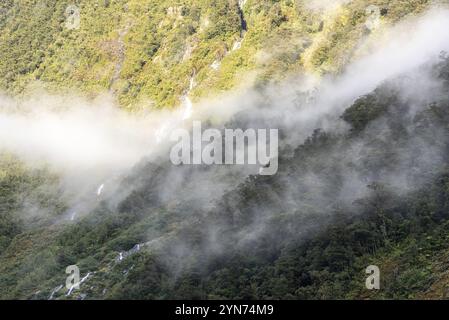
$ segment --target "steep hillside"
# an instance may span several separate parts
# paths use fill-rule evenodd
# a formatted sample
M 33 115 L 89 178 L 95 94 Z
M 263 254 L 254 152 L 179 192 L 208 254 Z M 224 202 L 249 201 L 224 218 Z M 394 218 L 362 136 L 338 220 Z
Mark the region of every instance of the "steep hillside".
M 301 1 L 283 0 L 244 1 L 198 0 L 140 1 L 110 0 L 74 1 L 9 0 L 1 2 L 0 39 L 0 87 L 17 94 L 38 79 L 47 86 L 66 89 L 77 88 L 87 93 L 98 93 L 105 90 L 114 92 L 123 106 L 131 108 L 172 107 L 179 105 L 187 93 L 194 99 L 246 84 L 263 84 L 302 70 L 319 73 L 338 72 L 355 55 L 360 44 L 370 32 L 373 38 L 387 26 L 409 15 L 419 13 L 427 7 L 431 1 L 425 0 L 401 1 L 377 1 L 355 0 L 345 5 L 325 6 Z M 76 14 L 69 12 L 73 5 L 79 17 L 79 25 L 71 24 Z M 367 28 L 367 23 L 376 18 L 376 14 L 380 16 L 380 23 Z M 379 11 L 368 11 L 374 4 Z
M 431 103 L 423 105 L 414 115 L 404 119 L 403 115 L 411 111 L 409 101 L 401 99 L 389 82 L 356 101 L 341 117 L 353 128 L 349 133 L 333 134 L 318 130 L 291 154 L 283 150 L 279 173 L 274 176 L 251 176 L 236 188 L 227 193 L 209 210 L 188 201 L 188 194 L 184 194 L 190 176 L 200 174 L 197 169 L 184 168 L 185 180 L 177 185 L 168 199 L 162 198 L 158 190 L 172 170 L 169 165 L 142 164 L 123 184 L 140 185 L 113 210 L 104 202 L 100 203 L 89 216 L 55 225 L 50 222 L 18 219 L 24 204 L 15 187 L 26 193 L 39 185 L 39 172 L 21 173 L 19 179 L 7 175 L 2 178 L 3 195 L 11 199 L 1 201 L 10 206 L 2 209 L 3 250 L 0 277 L 2 298 L 129 298 L 133 299 L 194 298 L 298 299 L 369 298 L 445 298 L 447 289 L 444 280 L 447 249 L 448 213 L 448 106 L 449 60 L 445 58 L 432 72 L 447 80 L 443 92 Z M 370 178 L 368 192 L 348 203 L 340 192 L 347 183 L 348 169 Z M 66 290 L 59 287 L 65 280 L 64 267 L 76 263 L 86 278 L 81 290 L 67 296 Z M 365 266 L 377 264 L 382 270 L 382 290 L 373 293 L 364 289 Z M 50 199 L 58 193 L 53 189 L 49 196 L 39 195 L 41 207 L 62 217 L 65 209 Z M 405 187 L 402 174 L 416 186 Z M 284 200 L 288 193 L 296 200 L 293 204 Z M 416 79 L 409 78 L 404 85 L 412 86 Z M 416 157 L 403 157 L 410 153 Z
M 328 1 L 260 0 L 99 0 L 79 1 L 7 0 L 0 2 L 0 91 L 0 140 L 0 154 L 0 299 L 439 299 L 448 297 L 449 161 L 449 56 L 439 48 L 449 48 L 447 31 L 434 28 L 448 25 L 447 1 L 413 0 L 339 1 L 330 6 Z M 252 169 L 201 165 L 174 166 L 169 162 L 159 138 L 167 123 L 183 124 L 174 108 L 191 101 L 205 119 L 203 126 L 225 128 L 276 128 L 280 130 L 279 171 L 273 176 L 254 175 Z M 381 271 L 381 290 L 366 290 L 366 266 L 377 265 Z M 66 288 L 66 266 L 78 265 L 82 278 L 79 291 Z M 309 80 L 313 86 L 302 89 Z

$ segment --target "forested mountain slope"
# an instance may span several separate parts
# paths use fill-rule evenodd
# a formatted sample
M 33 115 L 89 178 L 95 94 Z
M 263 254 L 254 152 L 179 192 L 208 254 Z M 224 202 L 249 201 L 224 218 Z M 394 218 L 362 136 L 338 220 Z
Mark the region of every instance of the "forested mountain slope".
M 0 156 L 0 299 L 349 299 L 448 298 L 449 162 L 449 58 L 445 52 L 385 76 L 373 75 L 396 67 L 393 63 L 385 68 L 359 69 L 356 64 L 372 46 L 382 45 L 384 32 L 405 21 L 415 22 L 433 6 L 447 4 L 443 1 L 341 1 L 331 6 L 328 1 L 222 0 L 126 0 L 56 1 L 7 0 L 0 3 L 0 89 L 10 98 L 0 97 L 0 126 L 15 124 L 26 129 L 40 119 L 36 114 L 30 123 L 11 116 L 10 104 L 21 112 L 20 105 L 53 101 L 39 91 L 59 95 L 76 92 L 90 101 L 106 93 L 126 112 L 175 109 L 188 97 L 199 102 L 238 88 L 245 93 L 222 100 L 250 104 L 220 122 L 220 128 L 275 127 L 280 129 L 279 171 L 275 176 L 243 175 L 226 167 L 174 166 L 162 156 L 143 157 L 128 170 L 112 171 L 111 178 L 99 186 L 83 185 L 78 178 L 89 176 L 84 173 L 65 175 L 65 166 L 26 157 L 5 147 Z M 381 271 L 381 290 L 366 290 L 366 266 L 377 265 Z M 80 290 L 67 290 L 65 268 L 70 265 L 78 265 L 82 280 Z M 313 90 L 298 90 L 307 74 L 320 84 Z M 79 8 L 80 28 L 67 28 L 67 18 Z M 89 133 L 76 131 L 69 143 L 87 143 Z M 104 126 L 105 111 L 86 125 Z M 114 140 L 120 140 L 121 128 L 111 119 Z M 50 128 L 50 138 L 64 131 L 56 125 Z M 389 60 L 384 55 L 367 61 L 379 63 Z M 446 40 L 444 33 L 435 30 L 435 38 Z M 109 169 L 93 165 L 93 172 Z M 0 139 L 9 136 L 0 127 Z M 121 154 L 105 150 L 106 157 Z M 380 15 L 368 25 L 371 14 Z M 425 21 L 442 21 L 437 15 Z M 68 120 L 57 113 L 63 126 Z M 217 114 L 207 125 L 216 124 Z M 429 38 L 425 28 L 419 35 Z M 13 141 L 22 134 L 12 132 Z M 128 120 L 116 122 L 129 126 Z
M 346 5 L 334 5 L 339 2 L 276 0 L 248 1 L 226 0 L 99 0 L 81 1 L 5 0 L 0 5 L 0 87 L 16 93 L 21 92 L 36 79 L 52 87 L 77 88 L 88 93 L 97 93 L 105 89 L 114 91 L 123 106 L 132 108 L 145 107 L 175 107 L 189 89 L 191 78 L 195 85 L 190 94 L 194 99 L 246 84 L 260 84 L 285 77 L 289 74 L 303 70 L 311 72 L 338 72 L 357 52 L 361 40 L 372 31 L 375 38 L 377 31 L 410 15 L 420 13 L 430 5 L 430 0 L 395 1 L 375 0 L 340 1 Z M 80 28 L 67 28 L 66 24 L 71 13 L 66 11 L 70 4 L 79 9 Z M 365 24 L 376 14 L 381 15 L 381 25 L 371 30 Z M 373 5 L 378 7 L 379 12 L 366 11 Z

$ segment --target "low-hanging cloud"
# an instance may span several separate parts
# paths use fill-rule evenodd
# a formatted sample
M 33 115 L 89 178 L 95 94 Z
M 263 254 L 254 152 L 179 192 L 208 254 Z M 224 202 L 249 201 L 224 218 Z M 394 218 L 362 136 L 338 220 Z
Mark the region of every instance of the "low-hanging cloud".
M 390 186 L 399 194 L 415 190 L 428 180 L 427 169 L 438 168 L 444 160 L 440 141 L 448 141 L 441 128 L 430 128 L 429 138 L 415 134 L 411 119 L 428 104 L 447 94 L 427 66 L 434 65 L 442 51 L 449 51 L 449 10 L 431 10 L 391 28 L 375 43 L 368 37 L 359 50 L 365 54 L 356 59 L 339 76 L 328 76 L 318 81 L 307 75 L 298 76 L 278 85 L 271 85 L 260 90 L 239 91 L 228 93 L 214 100 L 200 101 L 187 113 L 184 106 L 176 110 L 161 110 L 132 114 L 119 109 L 111 97 L 103 96 L 90 100 L 74 95 L 54 95 L 42 91 L 20 98 L 0 96 L 0 152 L 6 151 L 14 154 L 31 167 L 47 166 L 59 175 L 69 210 L 60 219 L 76 222 L 81 215 L 92 213 L 103 199 L 113 199 L 113 203 L 123 205 L 117 212 L 135 210 L 148 215 L 154 214 L 161 207 L 177 217 L 176 226 L 164 233 L 148 231 L 143 248 L 160 253 L 158 257 L 167 264 L 175 275 L 181 273 L 197 256 L 201 267 L 207 267 L 208 259 L 241 249 L 252 254 L 258 249 L 253 245 L 263 239 L 271 245 L 299 238 L 313 227 L 323 227 L 326 215 L 337 205 L 347 214 L 358 214 L 354 201 L 370 195 L 369 184 L 379 181 Z M 175 166 L 170 163 L 168 135 L 178 127 L 190 128 L 193 120 L 202 120 L 212 127 L 277 128 L 282 132 L 282 148 L 297 148 L 319 127 L 332 134 L 347 133 L 348 126 L 340 117 L 345 109 L 360 97 L 383 84 L 395 90 L 408 108 L 402 122 L 407 138 L 400 144 L 389 144 L 392 127 L 387 116 L 371 122 L 356 139 L 326 148 L 312 161 L 316 168 L 298 166 L 296 171 L 284 172 L 280 162 L 278 185 L 266 187 L 262 203 L 244 203 L 244 196 L 237 187 L 253 170 L 243 166 Z M 385 159 L 376 157 L 376 151 L 391 148 L 392 163 L 377 170 L 376 163 L 386 163 Z M 46 211 L 31 200 L 24 204 L 25 214 L 42 215 Z M 301 215 L 305 212 L 317 215 L 316 226 L 302 224 Z M 366 170 L 366 161 L 373 161 L 374 170 Z M 120 247 L 125 252 L 133 247 Z M 194 240 L 189 239 L 189 234 L 194 234 Z
M 181 126 L 189 128 L 193 119 L 207 120 L 214 126 L 234 125 L 249 128 L 262 126 L 281 129 L 284 133 L 283 142 L 294 146 L 300 145 L 317 127 L 332 132 L 347 130 L 345 123 L 339 119 L 341 112 L 357 98 L 371 91 L 386 80 L 418 68 L 425 63 L 437 58 L 441 51 L 449 51 L 449 10 L 433 10 L 420 17 L 415 17 L 388 30 L 379 42 L 373 43 L 367 40 L 364 56 L 354 61 L 340 76 L 324 78 L 319 84 L 306 75 L 265 89 L 261 92 L 254 90 L 230 93 L 215 100 L 202 101 L 195 105 L 191 117 L 186 120 L 184 110 L 154 111 L 143 114 L 132 114 L 119 109 L 110 97 L 104 96 L 91 100 L 75 96 L 58 96 L 42 92 L 23 98 L 0 97 L 0 149 L 15 154 L 30 166 L 45 164 L 61 175 L 64 188 L 73 193 L 83 190 L 95 196 L 100 185 L 108 181 L 117 186 L 118 180 L 141 161 L 169 161 L 167 137 L 171 131 Z M 167 201 L 176 197 L 183 199 L 182 194 L 194 201 L 202 198 L 198 205 L 206 205 L 253 172 L 240 167 L 222 167 L 205 170 L 197 169 L 195 174 L 186 174 L 174 167 L 160 186 L 160 198 Z M 199 192 L 180 192 L 179 185 L 186 189 L 202 187 Z M 104 190 L 113 190 L 107 184 Z M 77 205 L 79 195 L 73 205 Z

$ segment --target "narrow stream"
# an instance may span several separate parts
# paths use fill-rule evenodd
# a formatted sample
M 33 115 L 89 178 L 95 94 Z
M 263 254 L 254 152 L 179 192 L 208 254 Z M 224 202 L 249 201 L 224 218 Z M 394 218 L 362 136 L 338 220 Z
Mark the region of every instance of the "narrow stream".
M 243 9 L 246 2 L 246 0 L 239 0 L 238 5 L 238 10 L 241 22 L 241 37 L 243 38 L 244 35 L 247 31 L 247 23 L 244 14 Z

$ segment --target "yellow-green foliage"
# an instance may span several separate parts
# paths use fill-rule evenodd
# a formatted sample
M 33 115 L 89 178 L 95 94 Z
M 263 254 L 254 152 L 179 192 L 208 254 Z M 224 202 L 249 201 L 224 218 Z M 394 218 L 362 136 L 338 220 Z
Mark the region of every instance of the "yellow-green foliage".
M 289 74 L 303 70 L 319 73 L 338 72 L 351 58 L 360 41 L 370 33 L 365 26 L 367 17 L 366 8 L 374 4 L 383 9 L 382 25 L 391 24 L 412 13 L 418 13 L 428 6 L 429 0 L 394 1 L 380 0 L 355 0 L 346 5 L 327 10 L 312 9 L 307 0 L 248 0 L 240 13 L 238 0 L 46 0 L 8 0 L 0 2 L 0 89 L 15 93 L 22 92 L 32 81 L 39 80 L 50 88 L 78 88 L 89 95 L 108 90 L 116 95 L 121 105 L 131 109 L 141 103 L 149 107 L 172 107 L 178 105 L 182 96 L 187 93 L 191 76 L 195 77 L 196 86 L 189 94 L 194 99 L 232 88 L 243 83 L 251 85 L 247 74 L 257 75 L 256 80 L 261 83 L 281 79 Z M 66 29 L 66 8 L 71 4 L 79 6 L 81 22 L 80 29 Z M 241 12 L 247 26 L 247 33 L 242 27 Z M 244 38 L 238 51 L 231 48 Z M 211 67 L 214 61 L 221 63 L 217 70 Z

